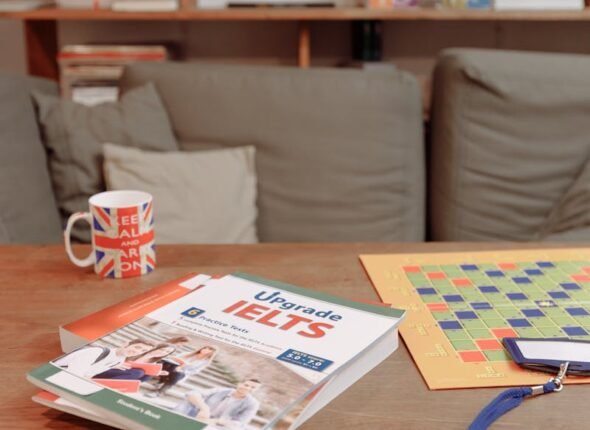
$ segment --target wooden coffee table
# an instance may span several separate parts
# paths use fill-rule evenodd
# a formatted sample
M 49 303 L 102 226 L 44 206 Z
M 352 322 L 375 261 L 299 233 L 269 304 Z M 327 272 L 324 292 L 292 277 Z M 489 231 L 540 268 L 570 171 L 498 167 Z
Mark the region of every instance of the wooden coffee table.
M 100 280 L 90 270 L 78 269 L 69 263 L 61 246 L 0 246 L 0 341 L 1 349 L 0 427 L 13 430 L 46 428 L 57 429 L 107 428 L 100 425 L 38 406 L 29 399 L 37 390 L 25 380 L 26 372 L 60 354 L 58 326 L 134 295 L 161 283 L 190 272 L 218 273 L 223 274 L 238 270 L 343 296 L 351 299 L 376 300 L 376 295 L 358 260 L 360 253 L 386 253 L 455 251 L 532 248 L 536 245 L 484 244 L 428 244 L 269 244 L 249 246 L 158 246 L 158 269 L 148 276 L 126 280 Z M 502 390 L 498 389 L 484 389 L 437 391 L 428 390 L 403 343 L 395 353 L 302 426 L 303 430 L 356 429 L 465 429 L 483 406 Z M 590 386 L 568 386 L 563 392 L 525 401 L 523 405 L 496 423 L 493 429 L 564 429 L 587 428 L 590 417 Z M 81 246 L 77 252 L 84 255 L 89 249 Z

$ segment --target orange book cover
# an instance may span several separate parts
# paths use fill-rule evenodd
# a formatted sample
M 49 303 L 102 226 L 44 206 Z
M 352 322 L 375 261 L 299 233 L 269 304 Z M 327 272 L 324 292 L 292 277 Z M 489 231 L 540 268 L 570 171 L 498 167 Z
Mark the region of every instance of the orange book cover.
M 67 353 L 138 319 L 183 296 L 201 286 L 212 278 L 207 275 L 194 273 L 158 286 L 119 303 L 91 314 L 78 320 L 60 327 L 60 337 L 62 350 Z

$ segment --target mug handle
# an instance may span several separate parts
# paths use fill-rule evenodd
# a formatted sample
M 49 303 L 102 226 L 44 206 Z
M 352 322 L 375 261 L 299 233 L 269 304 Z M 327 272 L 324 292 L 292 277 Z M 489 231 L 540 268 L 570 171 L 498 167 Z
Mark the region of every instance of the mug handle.
M 83 220 L 87 221 L 92 226 L 92 215 L 88 212 L 79 212 L 71 215 L 68 220 L 64 234 L 65 246 L 67 254 L 69 258 L 76 266 L 81 267 L 87 267 L 92 265 L 95 261 L 95 253 L 93 252 L 87 257 L 83 259 L 80 259 L 75 256 L 72 250 L 71 243 L 71 231 L 75 223 L 79 220 Z

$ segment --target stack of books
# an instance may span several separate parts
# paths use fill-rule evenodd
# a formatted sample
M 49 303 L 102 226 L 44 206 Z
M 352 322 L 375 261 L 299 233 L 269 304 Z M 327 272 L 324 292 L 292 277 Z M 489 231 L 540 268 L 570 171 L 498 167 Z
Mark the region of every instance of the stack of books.
M 0 12 L 14 12 L 30 10 L 52 5 L 55 2 L 52 0 L 0 0 Z
M 443 0 L 442 5 L 444 7 L 450 8 L 469 9 L 490 9 L 492 6 L 493 0 Z
M 62 48 L 58 55 L 58 61 L 60 68 L 60 84 L 63 97 L 88 105 L 93 105 L 105 102 L 116 101 L 118 97 L 118 84 L 125 65 L 138 61 L 165 61 L 168 57 L 166 48 L 160 45 L 148 46 L 130 45 L 126 46 L 88 45 L 67 45 Z
M 262 6 L 277 7 L 332 7 L 336 6 L 336 0 L 196 0 L 196 7 L 202 9 L 220 9 L 230 7 L 258 7 Z
M 153 12 L 161 12 L 178 10 L 179 4 L 177 0 L 112 0 L 111 9 L 115 11 L 138 12 L 142 11 Z
M 193 274 L 160 286 L 145 293 L 62 327 L 60 333 L 64 355 L 30 372 L 27 379 L 44 390 L 34 396 L 33 400 L 46 406 L 118 428 L 125 429 L 295 429 L 393 352 L 398 347 L 398 325 L 406 312 L 388 307 L 356 302 L 241 273 L 219 277 Z
M 494 8 L 497 10 L 583 10 L 585 6 L 584 0 L 494 0 Z
M 415 7 L 467 9 L 485 9 L 506 10 L 580 10 L 584 9 L 584 0 L 365 0 L 365 5 L 370 8 L 411 8 Z
M 56 0 L 57 6 L 64 9 L 98 9 L 107 8 L 110 6 L 109 3 L 110 0 Z
M 117 11 L 151 11 L 155 12 L 162 11 L 173 11 L 179 9 L 178 0 L 56 0 L 59 7 L 69 9 L 111 9 Z

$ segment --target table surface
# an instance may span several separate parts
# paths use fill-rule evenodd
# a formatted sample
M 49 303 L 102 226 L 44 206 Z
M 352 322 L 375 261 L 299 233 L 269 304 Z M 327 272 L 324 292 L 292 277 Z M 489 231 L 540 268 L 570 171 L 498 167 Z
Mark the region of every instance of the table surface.
M 25 380 L 26 372 L 60 354 L 58 326 L 115 303 L 171 279 L 193 272 L 224 274 L 238 270 L 339 295 L 350 299 L 377 300 L 376 295 L 358 259 L 358 255 L 364 253 L 403 253 L 534 248 L 534 244 L 459 244 L 430 243 L 425 244 L 309 244 L 217 245 L 158 246 L 158 269 L 150 275 L 126 280 L 101 280 L 89 269 L 78 269 L 69 262 L 61 246 L 0 246 L 0 344 L 3 357 L 0 363 L 2 374 L 0 394 L 0 428 L 21 429 L 103 429 L 107 427 L 36 405 L 29 399 L 37 390 Z M 482 389 L 429 391 L 404 345 L 400 342 L 400 348 L 386 360 L 304 424 L 301 430 L 356 429 L 465 429 L 485 404 L 503 389 Z M 590 386 L 567 386 L 563 392 L 528 400 L 516 410 L 503 417 L 494 425 L 493 429 L 570 429 L 587 427 L 590 414 L 586 401 L 590 396 Z M 81 254 L 87 252 L 87 247 L 81 245 L 76 251 Z

